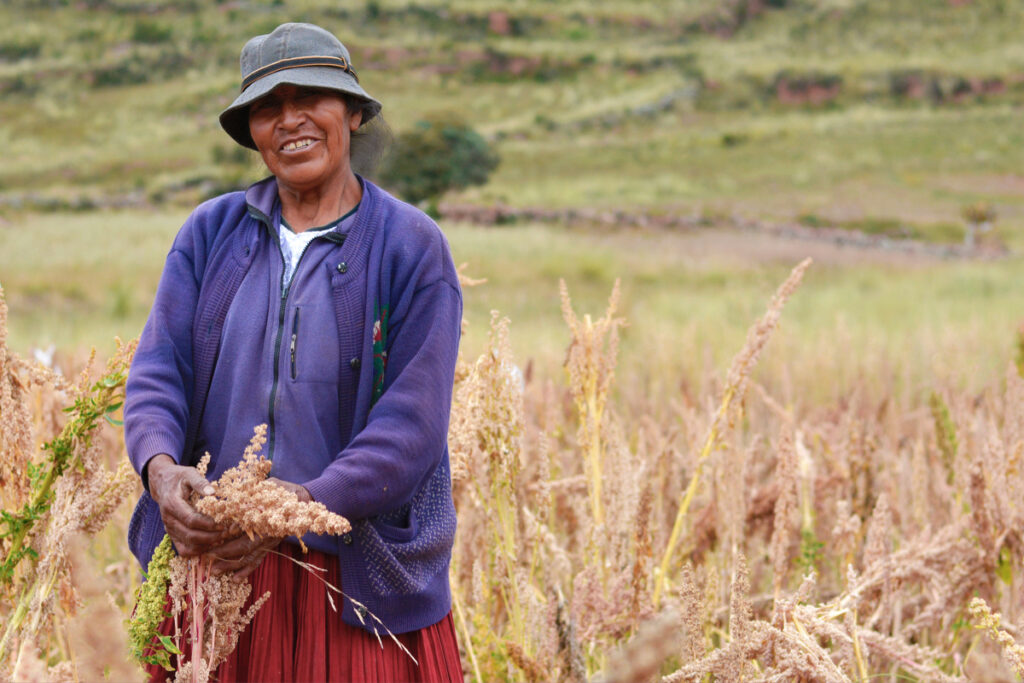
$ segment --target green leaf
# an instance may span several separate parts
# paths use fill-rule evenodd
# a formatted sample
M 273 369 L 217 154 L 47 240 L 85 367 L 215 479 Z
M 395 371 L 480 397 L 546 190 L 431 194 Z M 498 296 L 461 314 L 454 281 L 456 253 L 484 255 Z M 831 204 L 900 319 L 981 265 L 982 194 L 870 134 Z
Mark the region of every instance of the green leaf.
M 113 426 L 118 427 L 123 426 L 123 420 L 112 418 L 109 414 L 104 416 L 106 421 Z
M 166 635 L 159 635 L 158 633 L 158 638 L 166 650 L 168 652 L 174 654 L 182 654 L 182 652 L 178 649 L 173 640 L 170 636 Z
M 124 401 L 119 401 L 108 406 L 105 410 L 107 414 L 117 411 L 122 405 Z

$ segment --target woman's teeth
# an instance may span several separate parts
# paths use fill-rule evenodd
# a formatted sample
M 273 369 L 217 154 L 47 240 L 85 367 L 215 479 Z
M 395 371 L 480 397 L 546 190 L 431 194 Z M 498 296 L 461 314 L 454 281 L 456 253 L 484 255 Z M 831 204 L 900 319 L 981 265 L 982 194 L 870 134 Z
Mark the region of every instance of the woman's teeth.
M 311 139 L 304 139 L 297 141 L 288 143 L 282 148 L 286 151 L 292 151 L 305 148 L 312 144 L 315 141 Z

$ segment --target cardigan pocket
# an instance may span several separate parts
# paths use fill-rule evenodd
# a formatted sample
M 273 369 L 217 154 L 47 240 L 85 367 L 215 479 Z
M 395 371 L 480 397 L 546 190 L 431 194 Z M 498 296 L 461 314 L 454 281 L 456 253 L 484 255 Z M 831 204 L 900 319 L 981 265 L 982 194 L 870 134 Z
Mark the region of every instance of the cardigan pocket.
M 418 518 L 411 506 L 407 505 L 397 511 L 371 518 L 371 525 L 384 540 L 402 543 L 410 541 L 417 535 L 419 528 Z
M 291 381 L 302 383 L 326 383 L 333 384 L 337 382 L 340 364 L 336 324 L 333 313 L 327 306 L 313 304 L 296 306 L 291 323 L 286 329 L 289 336 L 289 368 Z
M 372 589 L 379 596 L 413 595 L 423 591 L 441 576 L 447 574 L 455 534 L 456 520 L 450 489 L 450 476 L 446 460 L 435 471 L 412 501 L 397 511 L 355 523 L 354 528 Z M 402 517 L 407 509 L 408 517 Z

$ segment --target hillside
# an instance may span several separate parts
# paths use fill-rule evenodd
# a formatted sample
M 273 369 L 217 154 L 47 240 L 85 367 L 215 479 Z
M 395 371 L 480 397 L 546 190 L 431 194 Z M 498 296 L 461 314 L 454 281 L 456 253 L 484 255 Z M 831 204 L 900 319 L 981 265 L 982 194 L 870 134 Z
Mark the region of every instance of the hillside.
M 962 206 L 979 200 L 995 203 L 1007 240 L 1021 223 L 1022 198 L 1020 105 L 1024 94 L 1024 5 L 1006 0 L 729 0 L 552 2 L 548 0 L 336 3 L 323 0 L 207 3 L 196 0 L 12 0 L 0 7 L 0 135 L 5 151 L 0 171 L 0 216 L 14 212 L 114 205 L 189 205 L 207 195 L 245 184 L 263 173 L 258 159 L 231 146 L 215 119 L 237 90 L 237 54 L 246 39 L 288 20 L 311 20 L 333 29 L 349 46 L 365 87 L 385 103 L 385 114 L 396 131 L 427 115 L 450 112 L 472 123 L 496 142 L 504 162 L 488 185 L 448 198 L 452 203 L 528 207 L 590 207 L 793 219 L 952 241 L 960 240 Z

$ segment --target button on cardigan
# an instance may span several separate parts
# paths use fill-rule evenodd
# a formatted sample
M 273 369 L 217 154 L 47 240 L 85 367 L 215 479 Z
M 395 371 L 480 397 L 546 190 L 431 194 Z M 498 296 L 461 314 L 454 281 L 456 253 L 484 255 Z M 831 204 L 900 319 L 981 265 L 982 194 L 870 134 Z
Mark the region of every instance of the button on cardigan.
M 304 425 L 288 433 L 287 448 L 274 455 L 274 476 L 303 484 L 314 498 L 354 523 L 349 539 L 332 538 L 318 547 L 337 556 L 347 594 L 365 605 L 395 633 L 417 630 L 441 620 L 451 608 L 448 569 L 455 529 L 446 438 L 463 300 L 445 236 L 426 215 L 364 180 L 364 195 L 343 243 L 315 240 L 316 262 L 300 263 L 296 278 L 309 277 L 302 299 L 283 303 L 284 325 L 292 325 L 299 304 L 319 310 L 318 320 L 333 322 L 335 329 L 322 336 L 331 347 L 328 361 L 315 369 L 323 375 L 335 373 L 330 414 L 293 400 L 271 402 L 275 371 L 278 382 L 293 382 L 288 343 L 260 360 L 238 356 L 235 340 L 223 336 L 228 315 L 247 314 L 239 293 L 252 273 L 272 272 L 270 254 L 278 251 L 273 227 L 279 216 L 276 181 L 271 177 L 241 192 L 227 194 L 204 203 L 189 217 L 173 244 L 128 379 L 124 429 L 129 456 L 140 475 L 149 459 L 164 452 L 180 463 L 195 464 L 209 440 L 208 424 L 243 431 L 247 441 L 254 424 L 233 424 L 228 413 L 265 414 L 279 425 Z M 129 543 L 143 566 L 164 533 L 156 503 L 144 492 L 129 526 Z M 265 324 L 264 334 L 273 341 L 281 323 L 281 312 L 264 310 L 280 304 L 271 297 L 247 313 Z M 241 452 L 212 453 L 211 477 L 238 462 Z M 343 601 L 342 618 L 351 625 L 361 625 L 349 601 Z M 257 381 L 237 380 L 249 368 Z M 332 377 L 320 376 L 317 384 L 332 387 Z M 310 409 L 321 413 L 311 416 L 294 412 Z

